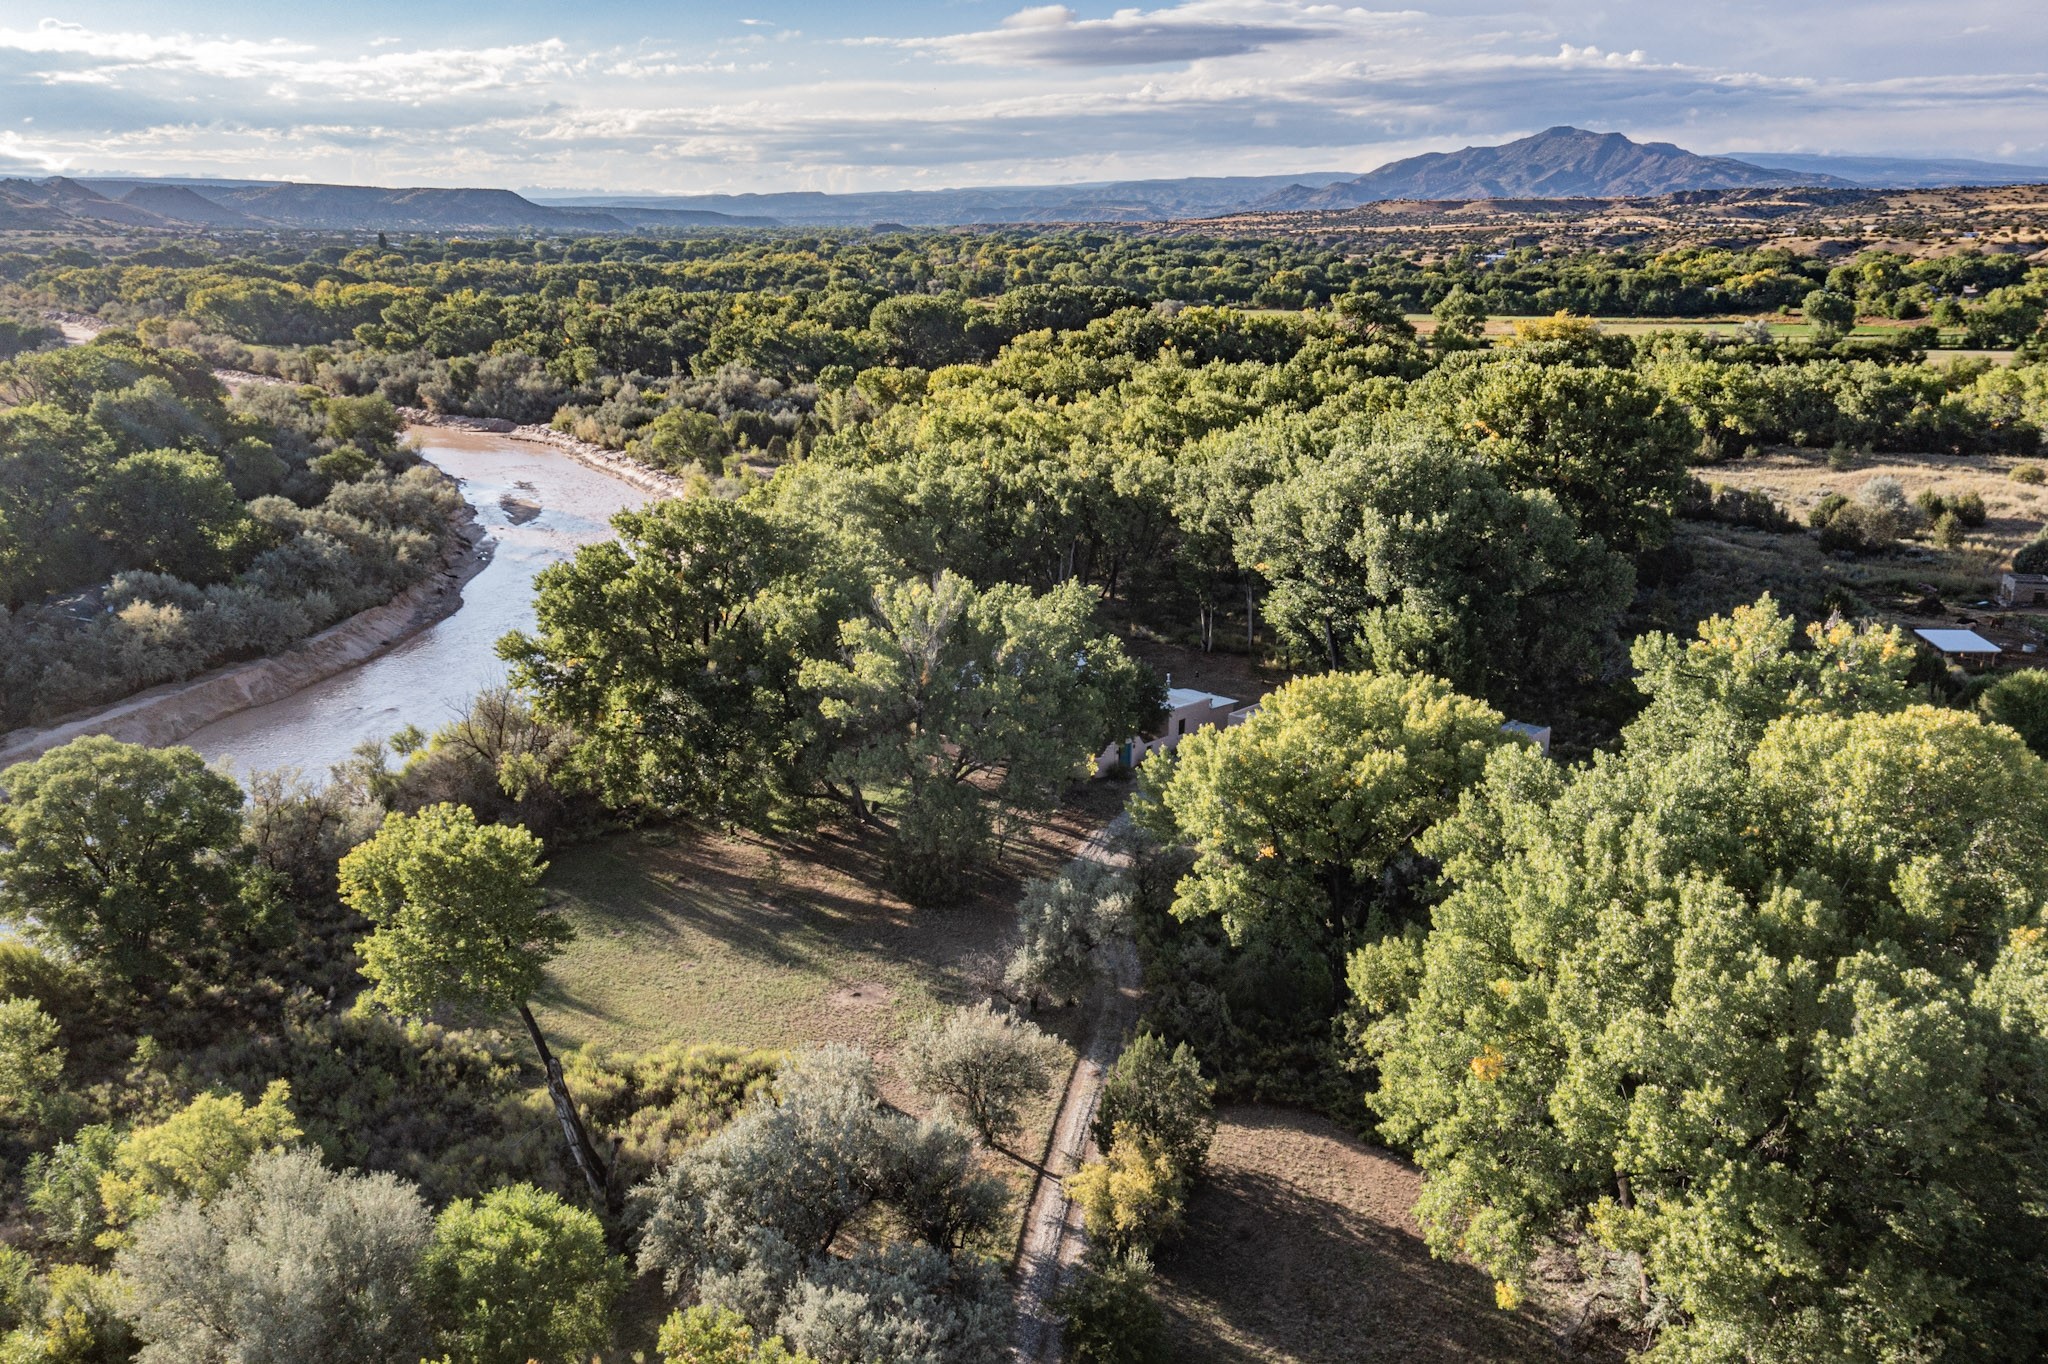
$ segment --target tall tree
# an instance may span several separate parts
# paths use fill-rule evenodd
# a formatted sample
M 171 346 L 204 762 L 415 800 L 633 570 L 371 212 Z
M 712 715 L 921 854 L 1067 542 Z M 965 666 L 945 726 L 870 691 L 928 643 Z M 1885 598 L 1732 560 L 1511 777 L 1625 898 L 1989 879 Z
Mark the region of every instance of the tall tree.
M 1583 538 L 1573 520 L 1546 491 L 1510 491 L 1483 462 L 1449 444 L 1419 443 L 1344 451 L 1258 493 L 1238 538 L 1238 557 L 1272 583 L 1264 614 L 1299 654 L 1321 657 L 1328 666 L 1432 671 L 1477 694 L 1502 697 L 1591 675 L 1630 595 L 1634 578 L 1627 562 L 1596 539 Z
M 1108 742 L 1143 730 L 1159 711 L 1159 688 L 1113 637 L 1095 632 L 1093 592 L 1072 582 L 1039 596 L 1012 584 L 981 591 L 949 571 L 928 582 L 912 580 L 877 590 L 873 614 L 843 624 L 839 657 L 808 662 L 801 675 L 833 730 L 833 776 L 848 783 L 861 807 L 870 788 L 900 787 L 893 838 L 895 871 L 905 893 L 923 901 L 957 895 L 960 870 L 987 845 L 998 812 L 1047 808 Z
M 242 792 L 232 779 L 208 769 L 198 754 L 187 748 L 154 749 L 89 735 L 0 774 L 0 917 L 19 924 L 28 937 L 56 945 L 90 970 L 117 981 L 146 985 L 200 946 L 235 937 L 251 923 L 257 905 L 240 850 Z
M 374 999 L 400 1014 L 422 1015 L 440 1006 L 495 1012 L 517 1011 L 536 1049 L 567 1145 L 593 1194 L 609 1205 L 608 1168 L 591 1139 L 528 1002 L 540 985 L 546 966 L 573 936 L 572 927 L 548 910 L 537 884 L 544 869 L 540 841 L 522 827 L 478 824 L 468 807 L 439 803 L 412 814 L 392 813 L 375 836 L 353 850 L 339 864 L 341 898 L 374 925 L 359 947 Z
M 618 538 L 581 549 L 573 560 L 545 569 L 537 579 L 535 634 L 509 634 L 498 648 L 544 716 L 571 724 L 589 738 L 605 793 L 615 804 L 646 800 L 661 808 L 701 814 L 756 815 L 773 796 L 778 782 L 797 782 L 804 752 L 794 685 L 799 659 L 828 645 L 830 625 L 849 613 L 829 575 L 810 576 L 804 533 L 738 503 L 710 497 L 667 501 L 613 519 Z
M 1296 680 L 1270 694 L 1243 726 L 1203 729 L 1186 737 L 1172 754 L 1149 760 L 1142 772 L 1146 790 L 1137 815 L 1162 838 L 1192 844 L 1196 860 L 1175 891 L 1174 913 L 1182 918 L 1218 917 L 1235 939 L 1256 925 L 1270 924 L 1309 940 L 1341 939 L 1373 919 L 1396 930 L 1411 910 L 1403 891 L 1414 875 L 1391 875 L 1415 857 L 1415 841 L 1455 806 L 1463 790 L 1480 777 L 1488 752 L 1505 741 L 1498 713 L 1429 676 L 1334 673 Z
M 1699 447 L 1699 434 L 1685 410 L 1632 372 L 1604 367 L 1546 363 L 1513 354 L 1456 357 L 1410 388 L 1407 403 L 1383 423 L 1391 434 L 1420 435 L 1466 450 L 1485 462 L 1508 489 L 1549 491 L 1585 533 L 1629 554 L 1660 543 L 1667 535 L 1671 511 L 1687 487 L 1689 458 Z
M 1568 772 L 1519 751 L 1501 752 L 1457 815 L 1424 841 L 1451 884 L 1424 943 L 1388 942 L 1361 950 L 1351 970 L 1379 1080 L 1371 1099 L 1389 1136 L 1412 1147 L 1427 1176 L 1419 1214 L 1437 1253 L 1467 1255 L 1514 1289 L 1545 1238 L 1569 1230 L 1639 1272 L 1667 1321 L 1652 1357 L 1713 1360 L 1916 1359 L 1958 1352 L 2031 1359 L 2048 1347 L 2048 1314 L 2036 1289 L 2048 1252 L 2048 1100 L 2039 1081 L 2048 1052 L 2048 768 L 2011 732 L 1956 711 L 1886 704 L 1902 691 L 1883 635 L 1826 641 L 1819 661 L 1779 651 L 1776 612 L 1758 610 L 1743 622 L 1715 621 L 1692 650 L 1656 645 L 1658 695 L 1617 756 Z

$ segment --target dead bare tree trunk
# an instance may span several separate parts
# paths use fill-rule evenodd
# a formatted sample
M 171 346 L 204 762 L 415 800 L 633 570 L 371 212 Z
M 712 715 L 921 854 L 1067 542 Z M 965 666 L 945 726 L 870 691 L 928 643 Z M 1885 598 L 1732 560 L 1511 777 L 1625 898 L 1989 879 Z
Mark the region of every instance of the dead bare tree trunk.
M 611 1205 L 609 1187 L 609 1170 L 593 1144 L 568 1089 L 561 1066 L 549 1048 L 528 1005 L 522 1001 L 518 1010 L 542 1061 L 548 1090 L 565 1137 L 576 1163 L 593 1193 L 608 1210 Z

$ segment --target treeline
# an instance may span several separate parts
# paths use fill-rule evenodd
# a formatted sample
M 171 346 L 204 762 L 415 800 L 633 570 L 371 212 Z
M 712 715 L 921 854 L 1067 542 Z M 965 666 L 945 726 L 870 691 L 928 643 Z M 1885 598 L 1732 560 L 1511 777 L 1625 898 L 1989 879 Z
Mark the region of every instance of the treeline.
M 0 531 L 0 729 L 38 721 L 235 659 L 266 654 L 417 582 L 439 563 L 459 501 L 450 485 L 399 445 L 396 414 L 387 402 L 265 384 L 231 399 L 200 357 L 109 331 L 91 345 L 26 354 L 0 369 Z
M 328 344 L 350 339 L 389 348 L 421 348 L 444 358 L 505 347 L 535 351 L 539 337 L 565 336 L 613 369 L 640 369 L 627 336 L 665 332 L 661 355 L 687 364 L 722 319 L 722 299 L 800 296 L 833 301 L 815 308 L 819 318 L 866 313 L 883 298 L 947 296 L 983 303 L 1047 286 L 1116 291 L 1149 302 L 1296 310 L 1326 306 L 1346 294 L 1374 292 L 1408 313 L 1428 312 L 1460 290 L 1495 315 L 1707 316 L 1795 311 L 1816 288 L 1842 295 L 1862 314 L 1966 327 L 1972 345 L 2017 345 L 2039 332 L 2043 308 L 2043 272 L 2020 255 L 1961 252 L 1921 259 L 1875 249 L 1838 262 L 1773 247 L 1546 253 L 1532 247 L 1487 253 L 1468 246 L 1440 256 L 1396 251 L 1362 254 L 1302 244 L 1047 231 L 960 233 L 708 236 L 666 240 L 418 241 L 396 248 L 331 247 L 214 259 L 185 248 L 157 248 L 112 262 L 74 252 L 10 260 L 7 273 L 48 305 L 117 314 L 121 321 L 183 315 L 211 331 L 257 345 Z M 1056 324 L 1051 318 L 987 317 L 985 340 Z

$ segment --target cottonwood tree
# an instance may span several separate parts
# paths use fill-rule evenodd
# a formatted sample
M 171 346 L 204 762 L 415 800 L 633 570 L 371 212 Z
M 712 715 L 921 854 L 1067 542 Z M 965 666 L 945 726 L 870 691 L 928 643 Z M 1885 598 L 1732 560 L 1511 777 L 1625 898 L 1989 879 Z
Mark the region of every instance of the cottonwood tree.
M 1824 289 L 1808 292 L 1802 303 L 1802 317 L 1811 325 L 1814 342 L 1827 345 L 1844 338 L 1853 328 L 1856 320 L 1856 306 L 1854 297 Z
M 1591 675 L 1632 591 L 1633 575 L 1627 561 L 1581 530 L 1547 490 L 1511 491 L 1484 462 L 1450 444 L 1426 442 L 1346 450 L 1258 493 L 1239 536 L 1237 554 L 1272 585 L 1263 611 L 1296 653 L 1319 658 L 1329 666 L 1431 671 L 1475 693 L 1498 696 L 1521 688 Z
M 1667 1321 L 1651 1357 L 1767 1361 L 1925 1358 L 1959 1349 L 1999 1358 L 2035 1358 L 2048 1344 L 2039 1276 L 2048 1259 L 2048 1100 L 2037 1080 L 2048 1049 L 2048 768 L 2011 732 L 1964 713 L 1909 704 L 1889 632 L 1820 631 L 1815 651 L 1792 652 L 1784 620 L 1766 603 L 1738 619 L 1711 621 L 1691 647 L 1656 638 L 1642 648 L 1654 700 L 1613 759 L 1567 772 L 1520 748 L 1499 752 L 1455 816 L 1424 840 L 1451 887 L 1424 942 L 1390 940 L 1361 949 L 1351 971 L 1379 1081 L 1369 1100 L 1427 1174 L 1418 1212 L 1434 1250 L 1468 1257 L 1505 1282 L 1509 1300 L 1545 1239 L 1569 1229 L 1636 1266 Z
M 1023 1105 L 1047 1090 L 1060 1045 L 1032 1023 L 998 1011 L 986 1001 L 939 1016 L 930 1016 L 912 1025 L 904 1045 L 906 1076 L 919 1091 L 958 1111 L 991 1146 L 998 1146 L 1019 1127 Z
M 210 1364 L 214 1361 L 343 1359 L 371 1364 L 416 1364 L 429 1341 L 414 1279 L 432 1222 L 418 1191 L 389 1174 L 337 1173 L 324 1168 L 316 1151 L 296 1150 L 261 1156 L 210 1203 L 191 1198 L 170 1205 L 144 1223 L 116 1263 L 128 1290 L 122 1311 L 145 1341 L 139 1364 Z
M 829 1048 L 789 1062 L 772 1092 L 642 1186 L 636 1195 L 646 1215 L 639 1252 L 640 1269 L 660 1273 L 667 1293 L 740 1315 L 757 1337 L 783 1336 L 790 1347 L 830 1364 L 884 1364 L 897 1359 L 969 1364 L 999 1351 L 1007 1329 L 1007 1292 L 996 1264 L 974 1249 L 1001 1220 L 1006 1196 L 1002 1185 L 976 1169 L 973 1137 L 947 1120 L 919 1122 L 881 1106 L 868 1058 L 844 1048 Z M 887 1209 L 907 1240 L 863 1243 L 844 1256 L 835 1252 L 842 1234 L 877 1208 Z
M 2037 754 L 2048 750 L 2048 674 L 2029 669 L 2009 674 L 1992 684 L 1978 699 L 1978 709 L 1988 720 L 2011 727 Z
M 208 769 L 198 754 L 187 748 L 154 749 L 89 735 L 0 774 L 0 917 L 17 923 L 31 939 L 55 946 L 90 970 L 113 981 L 147 987 L 199 947 L 238 936 L 255 921 L 261 902 L 247 876 L 239 847 L 242 792 L 232 779 Z
M 604 1227 L 595 1216 L 525 1183 L 490 1191 L 479 1200 L 456 1200 L 439 1214 L 420 1266 L 420 1285 L 435 1318 L 439 1343 L 454 1364 L 525 1364 L 528 1360 L 561 1361 L 588 1359 L 602 1349 L 612 1334 L 613 1309 L 627 1282 L 626 1261 L 607 1247 Z
M 537 884 L 544 869 L 540 841 L 522 827 L 479 824 L 467 807 L 443 804 L 389 816 L 375 836 L 351 851 L 339 865 L 341 898 L 374 925 L 358 946 L 373 998 L 399 1014 L 419 1016 L 441 1006 L 497 1013 L 517 1011 L 536 1049 L 564 1137 L 586 1182 L 600 1202 L 608 1202 L 608 1168 L 591 1139 L 528 1002 L 539 986 L 547 965 L 573 937 L 573 928 L 547 908 Z
M 1200 730 L 1187 736 L 1171 755 L 1147 760 L 1137 816 L 1157 837 L 1191 844 L 1196 860 L 1177 886 L 1173 912 L 1181 918 L 1216 917 L 1235 938 L 1262 924 L 1314 942 L 1377 924 L 1381 931 L 1396 931 L 1411 913 L 1395 873 L 1430 826 L 1454 809 L 1461 791 L 1480 777 L 1489 751 L 1505 742 L 1497 712 L 1428 676 L 1334 673 L 1295 680 L 1272 693 L 1244 725 Z
M 1417 436 L 1459 448 L 1483 461 L 1509 490 L 1550 492 L 1585 535 L 1600 537 L 1608 546 L 1631 554 L 1666 539 L 1671 512 L 1689 484 L 1688 460 L 1699 449 L 1699 432 L 1681 406 L 1630 370 L 1543 362 L 1511 355 L 1457 357 L 1410 387 L 1405 404 L 1381 420 L 1381 433 L 1395 439 Z
M 615 539 L 580 549 L 573 560 L 544 569 L 536 581 L 536 630 L 508 635 L 498 648 L 544 717 L 568 723 L 587 738 L 602 792 L 613 805 L 648 801 L 661 810 L 754 817 L 784 789 L 808 780 L 796 674 L 802 658 L 830 646 L 832 626 L 852 612 L 859 593 L 808 567 L 817 560 L 804 532 L 739 503 L 707 497 L 664 501 L 614 518 Z
M 1065 783 L 1086 773 L 1093 756 L 1114 739 L 1140 731 L 1157 712 L 1158 686 L 1115 640 L 1093 628 L 1094 593 L 1074 582 L 1041 595 L 1008 583 L 982 591 L 948 571 L 931 581 L 905 581 L 876 591 L 873 614 L 841 625 L 839 657 L 806 663 L 801 677 L 833 732 L 831 773 L 848 784 L 862 810 L 870 787 L 899 786 L 891 860 L 898 885 L 913 901 L 932 902 L 956 896 L 965 864 L 988 846 L 997 812 L 1049 807 Z

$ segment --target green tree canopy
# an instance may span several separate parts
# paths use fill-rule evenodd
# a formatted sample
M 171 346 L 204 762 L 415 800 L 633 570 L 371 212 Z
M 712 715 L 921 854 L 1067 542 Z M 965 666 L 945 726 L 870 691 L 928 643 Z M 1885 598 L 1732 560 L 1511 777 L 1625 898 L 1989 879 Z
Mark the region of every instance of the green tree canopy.
M 1163 838 L 1190 843 L 1197 857 L 1177 889 L 1173 913 L 1185 918 L 1217 916 L 1236 939 L 1256 924 L 1275 922 L 1297 936 L 1343 935 L 1374 921 L 1395 929 L 1408 912 L 1401 895 L 1389 891 L 1388 871 L 1413 855 L 1417 838 L 1454 809 L 1462 791 L 1480 778 L 1489 750 L 1505 742 L 1499 714 L 1428 676 L 1334 673 L 1296 680 L 1270 694 L 1246 724 L 1190 733 L 1173 753 L 1147 760 L 1141 817 Z
M 1700 440 L 1688 414 L 1633 372 L 1597 366 L 1555 365 L 1511 355 L 1457 357 L 1411 387 L 1407 403 L 1385 421 L 1387 432 L 1426 435 L 1469 451 L 1488 464 L 1509 489 L 1550 491 L 1583 531 L 1629 553 L 1664 540 L 1670 515 L 1687 486 L 1687 462 Z
M 454 1364 L 572 1364 L 601 1350 L 612 1334 L 614 1303 L 627 1284 L 626 1262 L 607 1247 L 604 1228 L 596 1217 L 530 1185 L 520 1184 L 491 1191 L 479 1200 L 456 1200 L 439 1214 L 421 1265 L 422 1288 L 438 1321 L 440 1342 Z
M 1627 562 L 1580 532 L 1549 492 L 1510 492 L 1482 462 L 1446 444 L 1413 444 L 1343 452 L 1257 494 L 1236 554 L 1273 584 L 1264 615 L 1299 654 L 1321 657 L 1331 668 L 1352 665 L 1432 671 L 1488 696 L 1591 675 L 1633 588 Z
M 1392 940 L 1361 950 L 1351 969 L 1380 1082 L 1371 1097 L 1389 1137 L 1412 1147 L 1428 1178 L 1419 1211 L 1433 1247 L 1518 1281 L 1544 1238 L 1575 1227 L 1613 1256 L 1633 1256 L 1670 1315 L 1653 1357 L 1766 1361 L 1923 1358 L 1953 1348 L 2030 1358 L 2048 1343 L 2048 1316 L 2034 1287 L 2048 1243 L 2048 1102 L 2036 1080 L 2048 1054 L 2048 924 L 2048 770 L 2013 734 L 1962 713 L 1919 706 L 1863 709 L 1898 687 L 1888 636 L 1823 633 L 1807 655 L 1785 654 L 1783 622 L 1766 604 L 1738 621 L 1713 621 L 1691 649 L 1654 641 L 1656 699 L 1616 755 L 1567 773 L 1518 748 L 1494 756 L 1482 786 L 1424 843 L 1452 886 L 1422 947 Z
M 1094 593 L 1073 582 L 1042 595 L 1006 583 L 981 592 L 955 574 L 943 573 L 934 582 L 910 581 L 877 590 L 873 614 L 843 624 L 839 657 L 808 662 L 801 674 L 833 731 L 831 774 L 856 790 L 900 788 L 894 840 L 898 882 L 916 898 L 937 900 L 958 894 L 958 873 L 985 845 L 999 810 L 1047 808 L 1107 743 L 1145 728 L 1158 711 L 1158 683 L 1093 623 Z
M 546 966 L 573 936 L 572 926 L 548 910 L 537 884 L 544 869 L 541 841 L 523 827 L 479 824 L 468 807 L 442 803 L 388 816 L 375 836 L 350 851 L 337 868 L 342 900 L 370 920 L 374 930 L 357 945 L 374 998 L 400 1014 L 423 1015 L 440 1006 L 494 1013 L 517 1011 L 536 1047 L 566 1140 L 586 1181 L 600 1198 L 608 1197 L 608 1171 L 590 1139 L 528 1001 L 540 985 Z
M 371 921 L 374 930 L 358 944 L 376 999 L 402 1014 L 423 1015 L 442 1005 L 500 1013 L 522 1005 L 537 989 L 547 964 L 574 935 L 568 923 L 546 910 L 537 883 L 544 868 L 539 840 L 518 826 L 480 825 L 466 807 L 445 804 L 388 816 L 376 835 L 351 851 L 340 863 L 339 878 L 343 900 Z
M 573 560 L 543 570 L 537 581 L 535 635 L 511 634 L 499 646 L 519 685 L 532 691 L 544 715 L 573 724 L 589 738 L 607 797 L 618 804 L 643 798 L 666 810 L 752 814 L 798 778 L 804 748 L 795 678 L 800 659 L 829 645 L 831 626 L 853 609 L 829 576 L 812 579 L 807 536 L 742 504 L 708 497 L 665 501 L 614 518 L 617 539 L 581 549 Z
M 155 749 L 89 735 L 0 774 L 0 913 L 33 939 L 55 945 L 92 971 L 124 982 L 151 980 L 195 948 L 232 938 L 249 925 L 256 899 L 245 892 L 246 876 L 239 851 L 242 792 L 232 779 L 208 769 L 198 754 L 186 748 Z
M 1978 701 L 1978 709 L 1988 720 L 2011 727 L 2037 754 L 2048 752 L 2048 674 L 2033 668 L 2009 674 L 1999 679 L 1983 692 Z
M 1814 339 L 1821 344 L 1831 343 L 1847 335 L 1854 327 L 1857 313 L 1855 300 L 1852 296 L 1824 289 L 1817 289 L 1806 294 L 1802 304 L 1802 316 L 1812 326 Z

